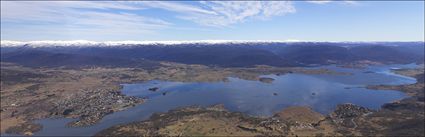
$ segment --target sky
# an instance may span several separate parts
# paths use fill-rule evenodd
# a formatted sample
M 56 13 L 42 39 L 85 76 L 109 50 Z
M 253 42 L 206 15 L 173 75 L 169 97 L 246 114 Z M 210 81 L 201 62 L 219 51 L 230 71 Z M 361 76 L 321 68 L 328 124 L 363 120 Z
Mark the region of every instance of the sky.
M 103 41 L 121 41 L 125 40 L 146 41 L 179 40 L 277 40 L 300 41 L 424 41 L 424 1 L 329 1 L 323 0 L 321 1 L 113 1 L 1 1 L 1 40 L 29 41 L 40 40 L 80 40 Z

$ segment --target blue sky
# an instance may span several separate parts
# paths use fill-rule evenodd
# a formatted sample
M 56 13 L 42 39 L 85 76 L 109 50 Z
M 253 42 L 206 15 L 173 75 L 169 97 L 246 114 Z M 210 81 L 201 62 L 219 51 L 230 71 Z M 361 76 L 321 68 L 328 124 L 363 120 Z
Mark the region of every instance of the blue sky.
M 291 2 L 283 1 L 184 1 L 134 1 L 118 2 L 102 1 L 98 2 L 92 1 L 31 1 L 27 2 L 1 1 L 1 40 L 10 40 L 26 41 L 39 40 L 81 40 L 104 41 L 133 40 L 289 40 L 312 41 L 424 41 L 424 1 L 380 1 L 341 1 L 337 2 L 327 1 L 295 1 Z

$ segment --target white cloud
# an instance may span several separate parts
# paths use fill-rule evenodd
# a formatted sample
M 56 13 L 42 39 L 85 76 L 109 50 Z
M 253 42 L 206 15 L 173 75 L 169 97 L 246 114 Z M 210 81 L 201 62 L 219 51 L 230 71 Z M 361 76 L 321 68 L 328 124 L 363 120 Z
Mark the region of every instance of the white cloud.
M 311 0 L 313 1 L 308 1 L 306 2 L 317 4 L 327 4 L 333 2 L 335 2 L 345 4 L 354 5 L 358 3 L 356 1 L 346 0 L 339 1 L 325 0 Z
M 66 34 L 79 36 L 86 35 L 107 35 L 111 34 L 140 35 L 154 32 L 155 30 L 165 28 L 171 25 L 171 23 L 155 18 L 147 17 L 136 14 L 134 11 L 147 9 L 145 7 L 138 5 L 131 4 L 127 2 L 110 2 L 78 1 L 51 1 L 47 2 L 41 1 L 1 1 L 1 18 L 2 24 L 8 22 L 11 24 L 22 25 L 18 28 L 25 28 L 25 30 L 21 30 L 21 33 L 34 31 L 41 35 L 51 35 L 56 33 L 58 35 L 64 35 Z M 1 28 L 9 31 L 6 32 L 13 34 L 16 34 L 20 31 L 13 32 L 12 28 L 5 28 Z
M 306 2 L 317 4 L 325 4 L 331 2 L 330 0 L 315 0 L 313 1 L 308 1 Z
M 156 2 L 137 2 L 144 5 L 155 8 L 160 8 L 166 10 L 177 12 L 179 13 L 178 18 L 191 21 L 206 26 L 226 26 L 234 24 L 243 22 L 249 19 L 266 19 L 270 18 L 274 16 L 281 16 L 289 13 L 293 13 L 296 11 L 295 8 L 290 1 L 201 1 L 195 5 L 179 3 L 171 2 L 158 1 Z
M 133 11 L 143 10 L 151 8 L 157 8 L 174 12 L 176 17 L 181 19 L 188 20 L 206 26 L 228 26 L 234 24 L 241 23 L 251 19 L 268 19 L 274 16 L 281 16 L 289 13 L 293 13 L 296 11 L 291 2 L 287 1 L 212 1 L 190 2 L 146 1 L 116 1 L 112 2 L 108 1 L 50 1 L 46 2 L 42 1 L 1 1 L 1 16 L 2 22 L 11 22 L 19 24 L 25 24 L 27 27 L 32 25 L 36 28 L 48 25 L 63 25 L 62 28 L 67 29 L 73 28 L 87 32 L 101 31 L 103 33 L 118 33 L 133 32 L 137 31 L 142 32 L 151 32 L 154 30 L 169 27 L 171 23 L 157 18 L 142 16 Z M 121 12 L 110 12 L 116 10 L 117 9 Z M 49 30 L 55 30 L 53 27 Z
M 270 19 L 276 16 L 282 16 L 287 14 L 297 12 L 291 1 L 217 1 L 183 2 L 157 1 L 54 1 L 1 1 L 1 6 L 2 38 L 25 37 L 33 39 L 55 39 L 53 37 L 69 39 L 91 39 L 95 37 L 102 39 L 111 38 L 115 36 L 135 36 L 129 39 L 137 39 L 143 36 L 154 34 L 163 29 L 185 29 L 185 26 L 178 26 L 168 21 L 174 21 L 175 18 L 190 21 L 205 26 L 223 27 L 245 22 L 251 20 L 259 20 Z M 147 9 L 160 9 L 162 14 L 164 10 L 172 12 L 166 17 L 158 17 L 154 14 L 147 14 Z M 168 19 L 169 16 L 176 17 Z
M 350 5 L 355 5 L 360 4 L 356 1 L 348 0 L 345 0 L 344 3 Z
M 206 8 L 216 13 L 215 15 L 196 14 L 188 15 L 182 17 L 183 19 L 187 19 L 198 23 L 202 25 L 211 26 L 227 26 L 233 24 L 244 22 L 250 19 L 267 19 L 274 16 L 281 16 L 289 13 L 293 13 L 296 11 L 291 2 L 285 1 L 209 1 L 207 2 L 201 2 Z
M 158 8 L 171 11 L 183 13 L 189 13 L 206 14 L 210 14 L 214 15 L 217 14 L 213 11 L 206 10 L 196 6 L 192 5 L 174 2 L 156 1 L 131 1 L 131 3 L 140 4 L 147 7 L 154 8 Z

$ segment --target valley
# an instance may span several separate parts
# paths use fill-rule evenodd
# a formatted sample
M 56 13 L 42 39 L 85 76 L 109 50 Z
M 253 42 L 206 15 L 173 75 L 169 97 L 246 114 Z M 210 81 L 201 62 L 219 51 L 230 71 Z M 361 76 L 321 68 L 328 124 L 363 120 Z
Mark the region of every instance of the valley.
M 70 134 L 86 136 L 129 135 L 165 136 L 172 135 L 238 135 L 243 136 L 266 135 L 395 135 L 399 134 L 421 135 L 423 122 L 423 55 L 416 51 L 424 49 L 419 43 L 400 43 L 409 45 L 408 48 L 362 43 L 256 43 L 248 46 L 219 44 L 215 45 L 128 45 L 122 48 L 118 45 L 110 47 L 94 46 L 76 47 L 56 46 L 58 47 L 45 46 L 37 47 L 30 44 L 23 46 L 2 46 L 1 63 L 1 135 L 34 135 L 38 136 Z M 382 49 L 381 55 L 365 55 L 368 50 Z M 409 128 L 401 128 L 396 125 L 401 124 Z M 341 98 L 336 101 L 331 98 Z M 326 46 L 315 47 L 321 44 Z
M 193 136 L 199 137 L 220 136 L 250 137 L 265 136 L 364 136 L 425 137 L 425 1 L 297 0 L 250 0 L 246 1 L 224 0 L 157 0 L 127 1 L 123 0 L 31 1 L 0 0 L 1 9 L 0 23 L 0 137 L 24 136 L 45 137 L 74 137 Z

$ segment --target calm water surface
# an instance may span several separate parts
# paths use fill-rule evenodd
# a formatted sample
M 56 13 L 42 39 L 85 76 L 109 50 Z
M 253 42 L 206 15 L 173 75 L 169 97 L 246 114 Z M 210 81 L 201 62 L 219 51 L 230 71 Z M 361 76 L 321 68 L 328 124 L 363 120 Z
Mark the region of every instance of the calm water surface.
M 341 68 L 334 66 L 330 66 L 320 67 L 342 72 L 348 72 L 354 75 L 329 75 L 323 74 L 317 75 L 295 74 L 290 74 L 278 76 L 274 75 L 262 76 L 276 79 L 271 83 L 264 83 L 257 81 L 252 81 L 235 78 L 229 78 L 229 82 L 215 82 L 211 83 L 197 82 L 179 82 L 161 81 L 155 80 L 137 84 L 123 84 L 123 93 L 130 96 L 146 97 L 149 98 L 147 102 L 132 108 L 120 112 L 116 112 L 103 118 L 100 123 L 93 126 L 81 128 L 69 128 L 64 125 L 76 119 L 65 118 L 59 119 L 45 119 L 37 121 L 45 127 L 34 135 L 92 135 L 104 129 L 117 124 L 122 124 L 135 121 L 146 120 L 152 113 L 159 112 L 165 112 L 174 108 L 194 105 L 207 106 L 215 104 L 224 104 L 226 108 L 232 111 L 236 111 L 256 116 L 269 116 L 289 106 L 308 106 L 321 113 L 326 114 L 333 110 L 337 104 L 346 103 L 351 103 L 374 109 L 378 109 L 383 104 L 406 97 L 406 95 L 399 91 L 377 90 L 372 90 L 364 89 L 365 85 L 370 85 L 385 84 L 394 85 L 416 83 L 415 79 L 391 73 L 390 69 L 403 68 L 413 68 L 417 66 L 413 64 L 406 65 L 373 66 L 365 69 L 355 69 Z M 160 89 L 155 92 L 147 90 L 152 87 L 157 87 Z

